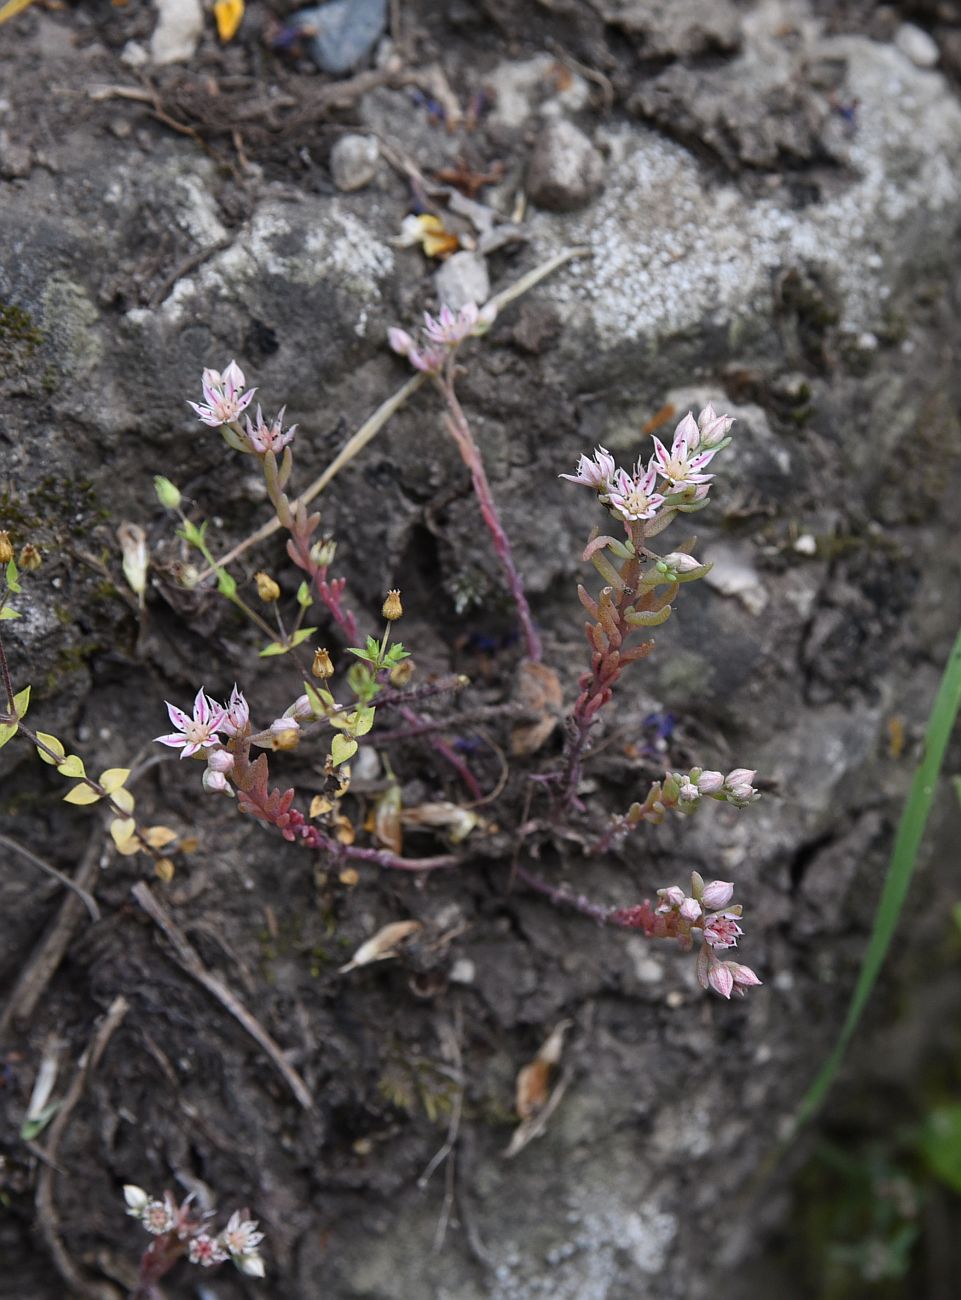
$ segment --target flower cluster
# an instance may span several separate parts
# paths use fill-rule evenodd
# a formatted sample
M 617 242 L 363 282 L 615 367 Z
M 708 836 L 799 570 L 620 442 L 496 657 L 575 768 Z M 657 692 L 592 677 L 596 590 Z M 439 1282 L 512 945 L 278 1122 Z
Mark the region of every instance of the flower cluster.
M 617 466 L 612 455 L 601 446 L 596 449 L 594 457 L 580 456 L 575 474 L 561 474 L 562 478 L 592 488 L 614 516 L 628 523 L 652 519 L 665 503 L 678 510 L 697 509 L 706 500 L 713 475 L 703 472 L 716 454 L 728 444 L 733 417 L 718 415 L 710 403 L 695 420 L 690 411 L 677 426 L 670 449 L 654 436 L 655 453 L 645 467 L 639 459 L 631 473 Z
M 211 1214 L 197 1212 L 191 1204 L 191 1195 L 179 1206 L 170 1192 L 165 1192 L 163 1199 L 153 1198 L 139 1186 L 125 1185 L 123 1190 L 128 1214 L 139 1220 L 145 1229 L 156 1239 L 146 1253 L 141 1268 L 142 1274 L 158 1277 L 185 1253 L 191 1262 L 204 1267 L 211 1267 L 230 1260 L 244 1275 L 265 1277 L 264 1261 L 258 1248 L 264 1234 L 258 1231 L 257 1222 L 247 1217 L 245 1212 L 236 1211 L 231 1216 L 225 1229 L 215 1236 L 205 1230 Z
M 496 318 L 496 307 L 492 302 L 479 309 L 474 303 L 468 303 L 456 313 L 445 305 L 441 307 L 438 317 L 434 318 L 428 313 L 424 313 L 424 340 L 420 347 L 410 333 L 393 326 L 387 331 L 391 348 L 408 359 L 415 368 L 430 375 L 439 373 L 448 355 L 459 347 L 467 338 L 481 335 L 488 331 Z
M 293 440 L 297 426 L 293 425 L 284 431 L 283 424 L 286 407 L 282 408 L 273 421 L 267 422 L 258 404 L 254 421 L 246 414 L 242 428 L 240 418 L 249 405 L 257 389 L 244 392 L 246 381 L 242 369 L 232 360 L 222 373 L 213 369 L 204 369 L 202 376 L 202 389 L 205 403 L 188 402 L 202 422 L 213 428 L 221 428 L 226 441 L 237 450 L 262 457 L 270 453 L 278 454 Z
M 667 795 L 673 794 L 673 787 L 677 786 L 677 806 L 680 811 L 693 811 L 702 796 L 729 803 L 736 807 L 745 807 L 754 802 L 760 797 L 758 790 L 752 785 L 757 771 L 744 768 L 733 769 L 725 776 L 721 772 L 694 768 L 687 774 L 669 773 L 665 779 L 663 789 Z
M 732 903 L 734 888 L 733 883 L 719 880 L 706 883 L 698 872 L 692 872 L 690 894 L 677 885 L 657 890 L 658 904 L 653 910 L 647 902 L 636 908 L 621 909 L 611 918 L 624 927 L 642 929 L 651 938 L 675 938 L 683 949 L 690 950 L 698 941 L 697 977 L 701 986 L 729 999 L 732 994 L 743 996 L 746 988 L 760 985 L 761 981 L 750 968 L 738 962 L 718 958 L 718 953 L 737 946 L 738 939 L 743 933 L 740 925 L 742 906 Z

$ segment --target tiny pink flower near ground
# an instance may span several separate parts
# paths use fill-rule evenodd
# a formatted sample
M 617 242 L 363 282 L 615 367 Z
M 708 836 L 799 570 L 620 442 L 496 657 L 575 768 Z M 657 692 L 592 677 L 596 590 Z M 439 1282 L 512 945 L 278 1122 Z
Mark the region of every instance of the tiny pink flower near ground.
M 642 476 L 632 477 L 623 469 L 618 469 L 614 484 L 608 495 L 607 505 L 626 521 L 638 521 L 652 518 L 665 499 L 663 495 L 653 491 L 656 479 L 656 471 L 651 467 Z
M 737 945 L 737 938 L 743 934 L 741 927 L 737 924 L 738 916 L 731 912 L 716 912 L 706 918 L 703 925 L 703 934 L 705 943 L 716 949 L 725 949 Z
M 219 1239 L 224 1249 L 234 1256 L 248 1255 L 255 1252 L 257 1247 L 264 1237 L 263 1233 L 258 1231 L 257 1221 L 246 1218 L 241 1212 L 237 1211 L 233 1213 Z
M 262 455 L 272 451 L 275 455 L 281 451 L 293 440 L 298 426 L 293 424 L 286 430 L 282 429 L 286 407 L 282 407 L 272 423 L 268 425 L 263 416 L 261 408 L 258 404 L 255 419 L 252 423 L 249 416 L 245 417 L 245 431 L 250 445 L 255 454 Z
M 686 920 L 690 922 L 696 922 L 702 915 L 702 908 L 700 903 L 696 899 L 689 897 L 685 897 L 679 907 L 679 914 Z
M 558 476 L 577 484 L 588 486 L 602 493 L 608 492 L 616 474 L 616 467 L 613 456 L 602 447 L 597 447 L 593 458 L 583 455 L 579 458 L 576 469 L 576 474 L 562 474 Z
M 728 961 L 723 963 L 732 974 L 734 984 L 733 991 L 737 996 L 744 996 L 744 988 L 759 986 L 763 983 L 751 968 L 736 962 Z
M 456 346 L 472 335 L 478 322 L 479 313 L 476 305 L 470 301 L 455 314 L 447 305 L 442 306 L 436 319 L 424 312 L 425 332 L 431 343 L 448 347 Z
M 205 1233 L 200 1233 L 191 1239 L 188 1248 L 188 1257 L 192 1263 L 207 1267 L 212 1267 L 225 1261 L 228 1257 L 227 1251 L 222 1247 L 218 1241 Z
M 169 1194 L 162 1200 L 150 1200 L 137 1215 L 147 1232 L 158 1237 L 171 1231 L 177 1226 L 178 1219 L 176 1206 Z M 128 1213 L 135 1213 L 131 1209 Z
M 155 742 L 181 749 L 181 758 L 190 757 L 203 749 L 222 744 L 217 730 L 223 727 L 226 719 L 222 707 L 209 699 L 201 687 L 195 698 L 192 719 L 176 706 L 166 702 L 170 721 L 178 728 L 177 732 L 155 738 Z
M 674 489 L 710 482 L 714 475 L 701 473 L 716 453 L 716 449 L 695 452 L 700 430 L 689 412 L 676 428 L 670 452 L 658 438 L 654 437 L 655 455 L 651 463 L 656 467 L 657 471 Z
M 222 373 L 212 369 L 204 369 L 202 379 L 202 386 L 205 403 L 188 402 L 203 423 L 214 428 L 237 421 L 254 396 L 256 388 L 244 393 L 245 375 L 233 359 Z
M 232 794 L 231 789 L 226 777 L 223 773 L 207 767 L 204 772 L 202 779 L 203 789 L 208 793 Z
M 249 707 L 244 695 L 235 683 L 228 702 L 222 709 L 223 715 L 222 727 L 228 736 L 232 737 L 245 733 L 249 723 Z
M 697 783 L 699 791 L 703 794 L 713 794 L 721 790 L 724 784 L 724 777 L 720 772 L 710 771 L 703 771 L 698 778 Z
M 679 798 L 686 802 L 696 802 L 700 797 L 701 792 L 697 786 L 688 781 L 682 784 L 679 791 Z
M 207 761 L 208 768 L 215 772 L 225 774 L 229 773 L 235 765 L 235 757 L 227 750 L 226 749 L 215 750 L 208 756 Z
M 716 880 L 707 883 L 704 887 L 701 898 L 703 904 L 708 910 L 717 911 L 724 909 L 731 901 L 734 891 L 734 884 L 730 882 Z

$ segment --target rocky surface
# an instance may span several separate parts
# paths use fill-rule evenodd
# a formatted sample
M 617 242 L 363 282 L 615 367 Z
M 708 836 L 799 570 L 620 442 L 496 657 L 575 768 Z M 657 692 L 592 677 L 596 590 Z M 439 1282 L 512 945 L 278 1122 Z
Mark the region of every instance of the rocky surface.
M 265 708 L 285 702 L 283 682 L 250 660 L 250 638 L 214 601 L 175 591 L 169 523 L 152 503 L 152 474 L 175 476 L 227 543 L 265 518 L 262 487 L 186 407 L 202 366 L 238 357 L 268 403 L 298 421 L 298 475 L 310 482 L 406 373 L 385 345 L 387 327 L 465 293 L 464 266 L 496 292 L 562 249 L 585 249 L 471 346 L 461 388 L 553 662 L 571 699 L 583 652 L 574 583 L 591 518 L 586 496 L 556 478 L 597 442 L 629 462 L 651 417 L 659 430 L 711 399 L 737 416 L 735 446 L 719 463 L 712 508 L 696 520 L 701 549 L 717 563 L 711 587 L 689 590 L 597 748 L 588 783 L 610 806 L 626 806 L 649 774 L 639 753 L 655 719 L 674 719 L 662 762 L 757 766 L 771 787 L 744 815 L 723 807 L 638 835 L 601 862 L 550 858 L 541 867 L 605 903 L 632 902 L 693 869 L 736 881 L 750 921 L 743 953 L 766 983 L 743 1005 L 704 999 L 682 954 L 593 926 L 509 885 L 507 852 L 494 835 L 461 874 L 420 884 L 368 876 L 354 892 L 314 881 L 305 855 L 202 801 L 176 763 L 144 780 L 143 800 L 203 834 L 205 849 L 171 893 L 179 923 L 278 1037 L 319 1098 L 317 1115 L 301 1116 L 246 1038 L 172 964 L 127 903 L 137 867 L 106 857 L 99 891 L 106 918 L 81 936 L 33 1022 L 9 1040 L 25 1063 L 5 1099 L 14 1125 L 45 1033 L 57 1027 L 78 1056 L 94 1014 L 123 989 L 134 1007 L 65 1142 L 57 1198 L 67 1246 L 89 1274 L 119 1280 L 133 1237 L 116 1198 L 120 1182 L 215 1186 L 223 1205 L 248 1202 L 267 1228 L 274 1295 L 390 1300 L 612 1300 L 627 1295 L 735 1300 L 740 1268 L 789 1204 L 751 1183 L 839 1024 L 932 689 L 961 611 L 955 531 L 961 457 L 957 351 L 961 109 L 947 81 L 891 42 L 829 32 L 805 3 L 745 5 L 606 6 L 603 20 L 632 46 L 629 63 L 607 67 L 616 98 L 604 116 L 589 82 L 531 45 L 508 54 L 494 38 L 445 52 L 447 87 L 499 86 L 498 102 L 475 134 L 439 125 L 407 89 L 386 81 L 347 111 L 352 126 L 377 132 L 396 161 L 356 192 L 333 192 L 338 165 L 292 174 L 256 133 L 248 167 L 165 127 L 138 105 L 89 93 L 124 76 L 117 51 L 150 31 L 72 27 L 70 15 L 28 12 L 16 32 L 20 76 L 7 80 L 0 281 L 5 517 L 49 551 L 20 623 L 3 625 L 16 672 L 30 664 L 42 726 L 75 734 L 102 767 L 125 762 L 162 727 L 162 701 L 195 689 L 198 662 L 221 694 L 242 671 Z M 385 586 L 403 586 L 420 671 L 468 671 L 479 703 L 503 699 L 517 659 L 493 561 L 435 402 L 423 391 L 325 491 L 321 506 L 361 617 L 372 626 Z M 435 264 L 395 241 L 412 204 L 404 167 L 479 166 L 498 154 L 504 173 L 479 194 L 505 223 L 526 175 L 531 202 L 518 240 Z M 9 746 L 2 752 L 9 831 L 69 870 L 88 830 L 62 812 L 54 779 Z M 567 1092 L 541 1140 L 506 1162 L 515 1073 L 561 1019 L 571 1018 Z M 380 925 L 411 914 L 437 933 L 458 932 L 430 997 L 414 959 L 338 977 L 337 965 Z M 18 1300 L 61 1293 L 32 1221 L 30 1158 L 10 1147 L 5 1173 L 14 1207 L 0 1231 L 22 1266 Z M 58 902 L 20 868 L 4 879 L 0 975 L 11 984 Z M 157 564 L 146 615 L 136 614 L 103 577 L 118 571 L 114 527 L 126 518 L 145 525 Z M 467 1081 L 453 1204 L 444 1204 L 444 1170 L 417 1184 L 445 1136 L 458 1069 Z M 572 187 L 591 176 L 574 212 L 534 181 L 546 132 Z M 416 750 L 409 801 L 458 791 Z M 71 88 L 37 109 L 31 73 Z M 464 201 L 444 212 L 470 242 L 479 236 Z M 415 7 L 427 64 L 443 34 Z M 903 719 L 901 759 L 888 748 L 890 718 Z M 319 147 L 294 124 L 290 157 Z M 241 1295 L 235 1279 L 217 1277 L 218 1296 Z

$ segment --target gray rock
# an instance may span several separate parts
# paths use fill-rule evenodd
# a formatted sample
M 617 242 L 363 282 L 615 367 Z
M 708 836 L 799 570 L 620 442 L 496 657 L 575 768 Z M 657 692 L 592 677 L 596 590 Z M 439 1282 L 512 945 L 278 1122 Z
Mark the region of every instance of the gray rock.
M 713 0 L 707 4 L 702 0 L 608 0 L 601 10 L 605 21 L 620 29 L 637 43 L 646 57 L 656 58 L 673 56 L 686 57 L 736 50 L 740 40 L 740 20 L 736 7 L 728 0 Z
M 290 26 L 310 37 L 309 50 L 320 70 L 336 75 L 348 73 L 370 55 L 386 28 L 387 18 L 387 0 L 331 0 L 326 4 L 302 10 L 291 17 Z
M 457 311 L 470 302 L 479 305 L 484 304 L 490 295 L 490 279 L 485 258 L 476 252 L 462 251 L 455 254 L 442 264 L 435 276 L 435 284 L 440 301 L 452 310 Z
M 569 121 L 550 121 L 541 131 L 529 162 L 526 185 L 528 196 L 537 206 L 554 211 L 569 211 L 585 207 L 603 187 L 604 169 L 602 157 L 584 134 Z
M 11 139 L 9 132 L 4 130 L 0 132 L 0 177 L 7 179 L 17 179 L 24 178 L 29 175 L 33 160 L 30 148 Z
M 348 133 L 338 140 L 331 151 L 330 162 L 331 173 L 335 186 L 343 192 L 351 192 L 360 189 L 369 184 L 376 174 L 379 157 L 379 144 L 374 136 Z
M 900 25 L 894 37 L 894 44 L 912 63 L 921 68 L 932 68 L 936 66 L 940 57 L 939 47 L 930 34 L 914 24 L 906 22 Z

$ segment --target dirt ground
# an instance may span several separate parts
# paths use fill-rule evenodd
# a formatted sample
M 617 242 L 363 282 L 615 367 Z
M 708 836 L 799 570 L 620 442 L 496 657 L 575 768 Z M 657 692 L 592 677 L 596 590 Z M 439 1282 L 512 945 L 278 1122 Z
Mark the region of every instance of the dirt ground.
M 322 74 L 290 31 L 291 6 L 251 0 L 236 38 L 220 43 L 210 13 L 189 59 L 158 67 L 148 56 L 157 13 L 149 3 L 36 3 L 0 28 L 0 528 L 43 553 L 3 634 L 15 688 L 34 687 L 29 720 L 101 769 L 132 766 L 138 816 L 196 842 L 166 882 L 144 857 L 118 856 L 97 812 L 63 805 L 63 780 L 18 739 L 1 750 L 0 1298 L 129 1295 L 146 1234 L 122 1211 L 124 1183 L 252 1213 L 265 1233 L 266 1281 L 181 1265 L 162 1282 L 164 1297 L 291 1300 L 608 1300 L 823 1295 L 816 1262 L 824 1232 L 796 1209 L 801 1147 L 771 1176 L 767 1162 L 842 1018 L 931 696 L 961 608 L 956 526 L 961 477 L 957 236 L 961 10 L 950 4 L 397 0 L 379 48 L 346 77 Z M 514 546 L 551 672 L 532 695 L 513 609 L 437 398 L 417 392 L 319 499 L 361 633 L 377 633 L 386 588 L 401 587 L 423 726 L 385 706 L 343 806 L 359 848 L 385 849 L 375 817 L 393 788 L 405 812 L 403 858 L 454 855 L 453 868 L 411 872 L 297 846 L 200 790 L 199 769 L 150 742 L 202 684 L 220 699 L 239 681 L 263 726 L 303 690 L 289 658 L 257 659 L 263 638 L 211 587 L 183 589 L 184 550 L 151 488 L 157 472 L 177 481 L 223 552 L 270 517 L 258 476 L 186 410 L 204 368 L 237 357 L 271 413 L 284 401 L 297 425 L 295 491 L 309 484 L 408 374 L 385 340 L 444 296 L 442 261 L 396 243 L 405 216 L 439 213 L 501 293 L 560 249 L 591 248 L 502 312 L 489 338 L 470 343 L 460 390 Z M 586 650 L 576 588 L 595 511 L 588 494 L 556 478 L 600 442 L 628 462 L 644 439 L 710 399 L 737 417 L 736 438 L 697 531 L 722 580 L 686 588 L 650 659 L 627 673 L 587 758 L 578 809 L 551 821 L 537 775 L 558 770 Z M 902 953 L 837 1114 L 842 1133 L 910 1106 L 918 1069 L 934 1055 L 955 1086 L 957 960 L 947 938 L 957 810 L 942 802 Z M 697 871 L 736 882 L 750 929 L 739 952 L 765 984 L 729 1004 L 698 989 L 690 956 L 596 922 L 525 885 L 517 865 L 603 908 L 632 906 Z M 722 804 L 634 833 L 598 857 L 586 850 L 653 780 L 691 766 L 758 768 L 763 799 L 742 812 Z M 510 1158 L 517 1074 L 565 1026 L 543 1133 Z M 559 119 L 594 143 L 602 173 L 587 193 L 564 177 L 537 193 L 531 159 Z M 272 755 L 274 781 L 307 804 L 333 787 L 317 747 Z M 379 141 L 376 175 L 355 191 L 337 188 L 331 152 L 354 133 Z M 144 528 L 152 565 L 142 609 L 123 577 L 115 529 L 124 520 Z M 274 537 L 240 559 L 234 573 L 252 604 L 255 569 L 268 568 L 291 598 L 301 578 Z M 953 1256 L 928 1249 L 905 1266 L 904 1294 L 949 1295 Z M 22 1122 L 42 1060 L 56 1060 L 56 1112 L 29 1138 Z M 351 955 L 386 924 L 421 923 L 387 960 L 342 973 Z M 22 856 L 21 845 L 95 895 L 100 919 Z M 440 802 L 477 814 L 465 839 L 416 815 Z M 937 49 L 938 72 L 898 51 L 904 21 Z M 904 136 L 889 129 L 883 87 L 902 75 Z M 346 672 L 345 638 L 316 605 L 320 637 Z

